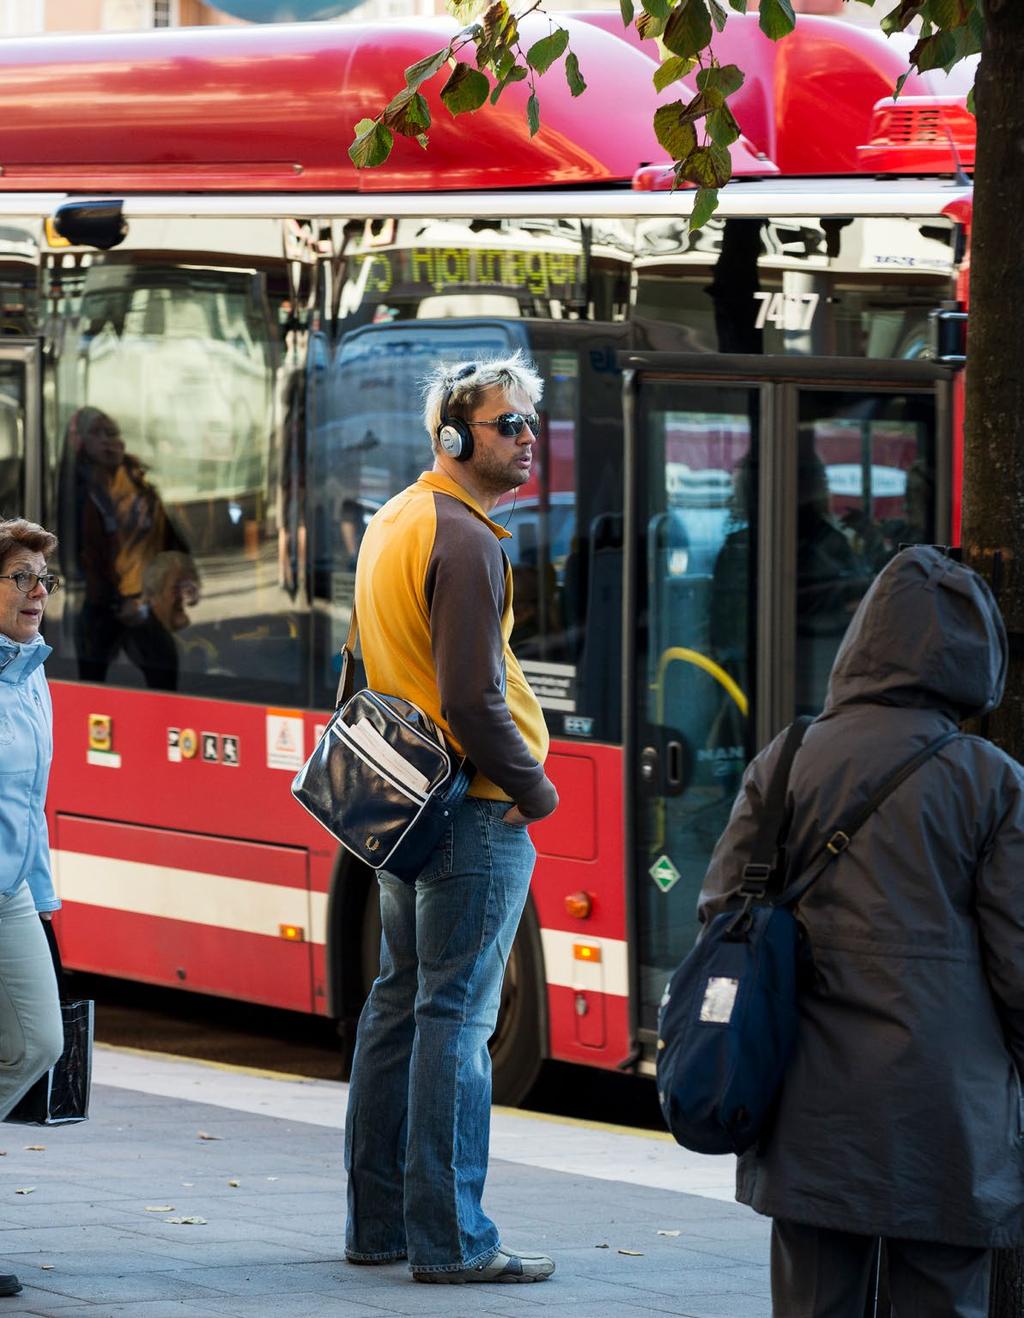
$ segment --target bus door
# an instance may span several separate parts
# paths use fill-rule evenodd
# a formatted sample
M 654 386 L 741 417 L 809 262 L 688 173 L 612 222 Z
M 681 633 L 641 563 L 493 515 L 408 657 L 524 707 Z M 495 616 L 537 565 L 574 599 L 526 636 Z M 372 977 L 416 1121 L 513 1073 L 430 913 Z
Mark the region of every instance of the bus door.
M 658 1003 L 670 973 L 691 945 L 697 931 L 696 901 L 710 854 L 725 825 L 747 761 L 798 713 L 819 713 L 825 699 L 830 668 L 848 622 L 874 576 L 903 543 L 944 541 L 950 514 L 949 374 L 927 363 L 825 359 L 699 358 L 654 353 L 626 359 L 626 597 L 627 699 L 632 702 L 626 733 L 627 854 L 632 852 L 632 949 L 640 1038 L 655 1027 Z
M 40 520 L 41 460 L 39 443 L 40 391 L 39 346 L 38 341 L 0 338 L 0 518 L 26 516 L 35 521 Z

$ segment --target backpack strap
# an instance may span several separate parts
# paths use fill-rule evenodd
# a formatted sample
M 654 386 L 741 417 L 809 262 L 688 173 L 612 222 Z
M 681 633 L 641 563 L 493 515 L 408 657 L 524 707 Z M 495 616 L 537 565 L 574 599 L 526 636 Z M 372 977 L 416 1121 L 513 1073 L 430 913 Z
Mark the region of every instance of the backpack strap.
M 826 842 L 815 852 L 800 878 L 785 888 L 775 900 L 775 905 L 788 906 L 795 905 L 821 876 L 834 859 L 843 853 L 863 824 L 900 785 L 920 767 L 960 734 L 958 728 L 934 740 L 899 767 L 887 778 L 869 801 L 845 827 L 834 830 Z
M 750 860 L 744 868 L 740 893 L 749 899 L 748 903 L 764 900 L 772 879 L 780 868 L 778 861 L 788 833 L 791 815 L 785 808 L 789 778 L 795 756 L 813 719 L 802 715 L 790 725 L 768 787 L 759 816 L 758 831 L 752 847 Z

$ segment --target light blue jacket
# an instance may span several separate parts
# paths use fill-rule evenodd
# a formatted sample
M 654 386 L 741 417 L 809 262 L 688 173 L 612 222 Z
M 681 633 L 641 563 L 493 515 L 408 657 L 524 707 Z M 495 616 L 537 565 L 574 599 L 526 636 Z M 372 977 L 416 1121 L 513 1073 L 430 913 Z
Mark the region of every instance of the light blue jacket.
M 27 880 L 37 911 L 51 911 L 61 907 L 52 880 L 47 824 L 44 809 L 53 746 L 51 698 L 42 665 L 52 650 L 40 637 L 21 646 L 0 633 L 0 894 L 9 891 L 23 880 Z

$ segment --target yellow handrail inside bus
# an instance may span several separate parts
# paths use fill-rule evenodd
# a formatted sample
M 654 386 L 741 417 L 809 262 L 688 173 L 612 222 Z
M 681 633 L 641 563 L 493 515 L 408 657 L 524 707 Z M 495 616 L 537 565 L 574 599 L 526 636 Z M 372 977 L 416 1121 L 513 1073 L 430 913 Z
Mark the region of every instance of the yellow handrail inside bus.
M 661 656 L 654 685 L 658 692 L 658 718 L 661 723 L 664 710 L 663 702 L 664 696 L 663 678 L 666 669 L 670 663 L 678 661 L 691 663 L 705 671 L 721 684 L 745 717 L 748 713 L 749 703 L 744 692 L 729 674 L 716 662 L 697 651 L 682 647 L 670 647 Z

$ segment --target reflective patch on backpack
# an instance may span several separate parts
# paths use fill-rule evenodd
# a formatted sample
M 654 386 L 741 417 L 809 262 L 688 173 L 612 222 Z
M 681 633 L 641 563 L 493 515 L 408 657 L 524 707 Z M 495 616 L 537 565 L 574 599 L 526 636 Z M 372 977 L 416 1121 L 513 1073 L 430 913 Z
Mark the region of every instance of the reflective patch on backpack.
M 712 977 L 708 979 L 700 1012 L 700 1021 L 712 1023 L 729 1023 L 732 1014 L 740 982 L 735 978 Z

